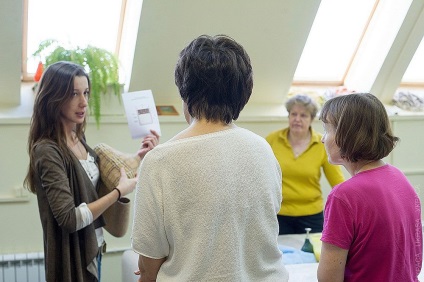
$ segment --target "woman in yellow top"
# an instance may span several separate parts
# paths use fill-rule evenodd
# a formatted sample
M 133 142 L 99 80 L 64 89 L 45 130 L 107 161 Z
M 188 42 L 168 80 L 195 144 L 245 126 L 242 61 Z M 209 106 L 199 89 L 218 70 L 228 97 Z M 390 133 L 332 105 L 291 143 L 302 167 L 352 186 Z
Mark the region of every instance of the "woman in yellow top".
M 277 159 L 280 164 L 283 175 L 282 186 L 283 199 L 280 211 L 277 215 L 280 229 L 278 234 L 298 234 L 305 233 L 305 228 L 311 228 L 311 232 L 322 232 L 323 226 L 323 202 L 322 191 L 320 185 L 321 171 L 321 167 L 328 181 L 332 187 L 344 181 L 344 177 L 340 166 L 335 166 L 329 163 L 325 149 L 322 143 L 320 142 L 322 135 L 312 129 L 311 125 L 317 113 L 318 109 L 317 104 L 307 95 L 299 94 L 290 98 L 286 103 L 286 108 L 289 114 L 289 127 L 275 131 L 269 134 L 266 139 L 271 146 Z

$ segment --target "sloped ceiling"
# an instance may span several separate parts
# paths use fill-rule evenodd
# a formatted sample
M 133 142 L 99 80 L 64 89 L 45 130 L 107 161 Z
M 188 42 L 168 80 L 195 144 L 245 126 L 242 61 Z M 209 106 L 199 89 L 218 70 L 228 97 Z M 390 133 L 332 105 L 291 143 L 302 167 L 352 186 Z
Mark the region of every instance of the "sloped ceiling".
M 141 15 L 129 91 L 135 91 L 149 89 L 153 91 L 156 104 L 172 104 L 181 103 L 174 81 L 174 68 L 180 51 L 193 39 L 202 34 L 216 35 L 223 34 L 229 35 L 244 46 L 250 56 L 254 72 L 254 88 L 250 103 L 282 103 L 289 90 L 296 67 L 320 3 L 320 1 L 300 0 L 234 1 L 220 0 L 195 1 L 191 0 L 144 0 Z

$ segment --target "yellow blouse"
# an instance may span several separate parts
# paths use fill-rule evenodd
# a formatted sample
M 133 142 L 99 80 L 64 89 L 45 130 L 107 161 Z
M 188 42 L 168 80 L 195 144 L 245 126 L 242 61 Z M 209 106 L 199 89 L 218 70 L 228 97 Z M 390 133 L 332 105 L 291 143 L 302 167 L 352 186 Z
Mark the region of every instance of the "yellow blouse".
M 275 131 L 269 134 L 266 139 L 271 146 L 274 153 L 280 165 L 283 174 L 282 181 L 282 192 L 283 198 L 281 208 L 278 214 L 289 216 L 303 216 L 316 214 L 323 211 L 323 204 L 322 191 L 320 185 L 321 172 L 323 171 L 329 183 L 332 187 L 344 181 L 344 176 L 340 166 L 330 164 L 324 146 L 321 142 L 321 134 L 311 129 L 311 140 L 306 150 L 296 158 L 288 139 L 288 128 Z

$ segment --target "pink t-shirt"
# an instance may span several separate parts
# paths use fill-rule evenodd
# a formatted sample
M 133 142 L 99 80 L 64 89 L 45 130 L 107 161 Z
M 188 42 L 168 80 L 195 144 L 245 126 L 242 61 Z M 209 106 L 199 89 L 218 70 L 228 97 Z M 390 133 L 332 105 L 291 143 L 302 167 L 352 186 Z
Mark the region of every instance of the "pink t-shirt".
M 324 228 L 321 241 L 349 250 L 345 270 L 345 281 L 371 281 L 375 282 L 384 281 L 418 281 L 417 275 L 421 272 L 423 243 L 422 239 L 421 208 L 419 197 L 412 186 L 401 171 L 388 164 L 381 167 L 359 173 L 333 189 L 328 197 L 324 214 Z

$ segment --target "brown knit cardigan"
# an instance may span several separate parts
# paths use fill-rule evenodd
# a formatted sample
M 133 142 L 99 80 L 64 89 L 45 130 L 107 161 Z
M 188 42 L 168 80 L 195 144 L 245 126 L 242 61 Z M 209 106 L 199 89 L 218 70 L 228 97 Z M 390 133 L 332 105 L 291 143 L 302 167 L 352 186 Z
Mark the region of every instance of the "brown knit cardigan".
M 84 169 L 77 158 L 72 155 L 72 161 L 66 161 L 57 144 L 51 141 L 41 141 L 34 149 L 36 176 L 36 183 L 37 195 L 40 217 L 43 231 L 46 281 L 97 281 L 97 269 L 93 268 L 93 265 L 89 266 L 98 253 L 98 246 L 95 232 L 95 228 L 104 226 L 104 219 L 100 217 L 91 224 L 80 230 L 76 231 L 76 221 L 75 208 L 84 202 L 88 204 L 98 199 L 97 189 L 93 186 Z M 98 158 L 94 151 L 82 141 L 88 152 L 94 157 L 98 164 Z

